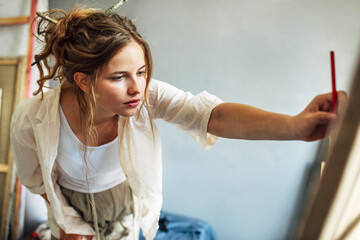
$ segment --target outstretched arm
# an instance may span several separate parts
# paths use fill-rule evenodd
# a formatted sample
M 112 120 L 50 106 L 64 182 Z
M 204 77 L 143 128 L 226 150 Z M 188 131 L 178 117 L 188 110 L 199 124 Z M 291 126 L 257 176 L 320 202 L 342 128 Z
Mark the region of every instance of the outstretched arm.
M 316 97 L 301 113 L 295 116 L 286 115 L 269 112 L 246 105 L 234 103 L 224 103 L 219 105 L 213 109 L 208 125 L 208 132 L 221 137 L 230 138 L 258 140 L 298 140 L 311 141 L 320 139 L 326 137 L 328 133 L 328 127 L 331 122 L 337 118 L 337 114 L 332 113 L 331 100 L 331 93 L 327 93 Z M 341 113 L 346 100 L 346 93 L 341 91 L 338 94 L 338 109 Z

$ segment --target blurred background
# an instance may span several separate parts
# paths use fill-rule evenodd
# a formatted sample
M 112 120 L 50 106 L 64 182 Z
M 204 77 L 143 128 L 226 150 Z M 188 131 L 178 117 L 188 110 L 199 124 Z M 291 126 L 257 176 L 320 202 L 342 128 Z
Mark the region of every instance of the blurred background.
M 193 1 L 189 0 L 170 1 L 162 0 L 131 0 L 116 11 L 133 19 L 139 31 L 151 46 L 154 62 L 154 78 L 171 84 L 183 90 L 197 94 L 204 90 L 218 96 L 226 102 L 237 102 L 251 105 L 270 111 L 293 115 L 299 114 L 316 95 L 331 91 L 330 59 L 329 51 L 335 51 L 337 83 L 338 89 L 348 90 L 360 50 L 360 0 L 341 1 L 333 0 L 296 0 L 292 1 L 280 0 L 230 0 L 226 1 L 204 0 Z M 163 182 L 164 210 L 205 220 L 215 229 L 218 239 L 274 240 L 287 239 L 294 216 L 306 170 L 314 160 L 318 142 L 309 143 L 296 141 L 252 141 L 220 139 L 212 149 L 207 151 L 185 134 L 175 127 L 161 121 L 156 121 L 163 143 Z M 15 30 L 0 25 L 1 57 L 26 56 L 28 27 L 24 25 Z M 25 231 L 46 218 L 46 208 L 42 201 L 28 193 L 26 197 Z M 30 14 L 30 1 L 15 0 L 11 1 L 0 0 L 0 17 L 11 17 Z M 69 11 L 76 1 L 43 0 L 38 2 L 39 10 L 59 8 Z M 77 2 L 92 7 L 105 9 L 117 1 L 78 0 Z M 32 75 L 30 93 L 36 89 L 36 71 Z M 34 53 L 40 47 L 35 44 Z

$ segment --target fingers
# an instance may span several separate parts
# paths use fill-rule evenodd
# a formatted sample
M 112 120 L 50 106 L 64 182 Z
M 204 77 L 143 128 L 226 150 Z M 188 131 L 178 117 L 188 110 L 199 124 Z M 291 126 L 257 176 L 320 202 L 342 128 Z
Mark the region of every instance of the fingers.
M 306 111 L 310 112 L 325 111 L 331 111 L 331 93 L 325 93 L 327 94 L 322 94 L 315 97 L 309 104 L 305 110 Z
M 69 234 L 67 234 L 62 236 L 58 239 L 61 240 L 82 240 L 83 238 L 83 236 L 81 235 Z M 92 236 L 87 236 L 89 235 L 85 236 L 84 237 L 88 240 L 92 240 Z
M 312 112 L 322 111 L 331 112 L 332 112 L 332 93 L 330 92 L 331 93 L 327 93 L 316 96 L 310 104 L 309 104 L 307 109 Z M 345 91 L 337 91 L 337 96 L 338 94 L 337 101 L 337 112 L 341 114 L 344 110 L 346 106 L 347 100 L 347 95 Z
M 319 111 L 315 113 L 314 114 L 314 118 L 315 118 L 317 123 L 322 124 L 326 124 L 330 122 L 335 120 L 337 118 L 336 114 L 329 112 L 325 112 Z
M 298 139 L 302 139 L 306 141 L 311 141 L 320 139 L 327 136 L 333 132 L 334 128 L 339 120 L 342 112 L 345 107 L 347 99 L 347 94 L 343 91 L 338 91 L 338 112 L 333 114 L 332 109 L 332 94 L 328 93 L 316 96 L 303 112 L 299 114 L 297 118 L 298 126 L 294 132 L 296 133 L 295 135 Z
M 93 235 L 86 235 L 70 234 L 66 234 L 61 228 L 60 230 L 60 236 L 59 240 L 82 240 L 84 238 L 88 240 L 92 240 Z
M 305 141 L 312 141 L 321 139 L 329 135 L 329 128 L 332 124 L 333 121 L 337 118 L 336 114 L 329 112 L 318 111 L 318 112 L 308 114 L 306 117 L 301 120 L 304 124 L 300 123 L 299 125 L 300 127 L 302 124 L 302 128 L 300 136 L 302 135 L 301 139 Z

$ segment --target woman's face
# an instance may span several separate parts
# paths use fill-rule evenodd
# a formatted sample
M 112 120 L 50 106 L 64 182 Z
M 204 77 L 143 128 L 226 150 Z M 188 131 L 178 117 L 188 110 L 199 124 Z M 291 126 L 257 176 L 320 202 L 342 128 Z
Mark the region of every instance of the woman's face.
M 103 117 L 112 116 L 117 113 L 121 116 L 129 117 L 133 116 L 136 112 L 144 94 L 146 83 L 146 70 L 144 52 L 141 46 L 133 41 L 119 50 L 110 61 L 102 72 L 98 79 L 96 87 L 97 104 L 96 115 Z

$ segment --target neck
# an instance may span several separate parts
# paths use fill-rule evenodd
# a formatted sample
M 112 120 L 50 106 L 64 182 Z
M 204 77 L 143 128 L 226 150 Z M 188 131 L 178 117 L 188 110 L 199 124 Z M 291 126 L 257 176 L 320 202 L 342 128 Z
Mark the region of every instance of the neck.
M 118 119 L 118 115 L 113 113 L 105 112 L 98 109 L 95 109 L 94 121 L 94 125 L 102 124 L 110 122 Z
M 80 107 L 74 94 L 70 88 L 64 88 L 61 93 L 60 103 L 69 124 L 72 130 L 80 141 L 84 143 L 83 134 L 81 131 L 82 123 L 80 120 Z M 117 127 L 118 115 L 114 114 L 106 114 L 95 110 L 94 122 L 93 126 L 98 134 L 98 138 L 97 142 L 92 146 L 97 146 L 112 141 L 117 135 Z

